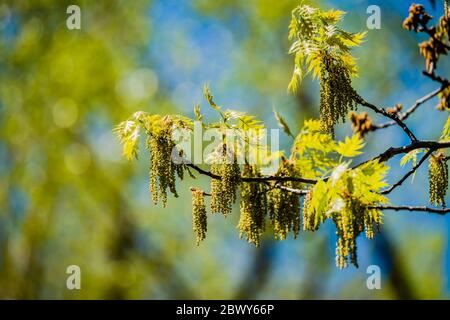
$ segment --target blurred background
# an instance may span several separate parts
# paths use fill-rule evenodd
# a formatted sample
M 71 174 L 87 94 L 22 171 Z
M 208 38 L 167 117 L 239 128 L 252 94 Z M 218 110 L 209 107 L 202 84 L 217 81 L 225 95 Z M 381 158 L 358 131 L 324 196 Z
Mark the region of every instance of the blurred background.
M 287 118 L 291 129 L 299 130 L 305 118 L 318 117 L 318 84 L 310 79 L 304 81 L 300 95 L 294 96 L 286 92 L 293 66 L 287 35 L 290 12 L 299 2 L 294 0 L 214 0 L 92 1 L 2 0 L 0 4 L 0 298 L 95 299 L 235 299 L 353 299 L 448 298 L 450 294 L 450 221 L 448 217 L 412 212 L 385 212 L 385 224 L 374 240 L 358 239 L 360 268 L 337 269 L 334 262 L 335 226 L 328 222 L 316 233 L 301 233 L 299 239 L 276 242 L 268 233 L 259 249 L 238 238 L 238 209 L 226 220 L 219 215 L 209 216 L 207 240 L 196 248 L 191 223 L 191 185 L 209 188 L 207 178 L 187 179 L 179 185 L 180 199 L 170 199 L 167 208 L 152 205 L 148 191 L 148 155 L 143 147 L 139 160 L 129 163 L 122 157 L 119 143 L 112 133 L 113 126 L 139 110 L 157 113 L 181 113 L 193 117 L 193 105 L 202 101 L 202 85 L 208 82 L 218 103 L 227 107 L 250 112 L 265 120 L 270 128 L 277 127 L 271 111 L 274 106 Z M 337 1 L 307 1 L 322 8 L 335 8 L 349 12 L 342 26 L 351 31 L 366 31 L 367 7 L 374 4 L 381 7 L 381 30 L 370 30 L 363 46 L 354 51 L 361 72 L 354 84 L 361 96 L 378 105 L 389 106 L 401 101 L 406 107 L 438 86 L 420 75 L 424 65 L 416 43 L 426 38 L 401 29 L 411 1 Z M 437 139 L 447 116 L 435 110 L 436 97 L 407 121 L 420 139 Z M 426 204 L 428 188 L 426 166 L 416 176 L 392 193 L 392 204 Z M 392 127 L 367 136 L 367 158 L 391 146 L 409 142 L 399 129 Z M 380 265 L 382 290 L 368 290 L 366 268 L 373 264 Z M 81 30 L 68 30 L 66 9 L 72 3 L 81 7 Z M 81 290 L 68 290 L 66 268 L 73 264 L 81 267 Z M 388 163 L 393 167 L 388 180 L 395 181 L 409 168 L 400 168 L 398 156 Z M 425 0 L 426 9 L 438 18 L 443 12 L 443 1 L 436 1 L 436 9 Z M 438 73 L 447 76 L 450 69 L 444 57 L 438 66 Z M 338 127 L 338 138 L 350 133 L 349 123 Z M 282 137 L 281 146 L 289 148 L 290 139 Z

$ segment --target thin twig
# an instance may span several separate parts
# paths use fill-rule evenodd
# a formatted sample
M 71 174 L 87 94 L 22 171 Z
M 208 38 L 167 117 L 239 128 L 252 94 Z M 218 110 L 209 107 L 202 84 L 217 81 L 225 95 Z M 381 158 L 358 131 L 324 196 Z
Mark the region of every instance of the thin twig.
M 199 189 L 192 187 L 189 189 L 194 192 L 197 191 L 201 191 L 204 196 L 211 196 L 211 194 Z
M 301 182 L 311 184 L 315 184 L 318 180 L 299 177 L 281 176 L 268 176 L 264 177 L 241 177 L 241 181 L 246 182 L 266 182 L 270 181 L 285 182 L 290 181 Z M 195 170 L 199 173 L 210 177 L 214 179 L 221 179 L 221 177 L 201 168 L 198 166 L 191 163 L 187 163 L 186 165 Z
M 422 74 L 428 77 L 432 80 L 438 82 L 442 84 L 442 86 L 446 87 L 450 85 L 450 83 L 447 79 L 443 78 L 442 77 L 437 75 L 433 72 L 431 73 L 426 71 L 422 71 Z
M 387 189 L 382 191 L 381 194 L 388 194 L 398 187 L 411 175 L 419 168 L 426 159 L 430 156 L 433 151 L 432 150 L 428 150 L 428 151 L 413 168 L 409 171 L 397 182 L 391 186 Z
M 431 149 L 433 151 L 440 149 L 450 148 L 450 142 L 426 141 L 417 141 L 408 145 L 400 147 L 391 147 L 382 153 L 375 157 L 365 161 L 351 168 L 353 169 L 358 167 L 368 162 L 378 159 L 383 162 L 387 161 L 396 155 L 401 154 L 407 153 L 414 150 L 423 148 L 427 149 Z
M 318 182 L 316 181 L 318 180 L 299 177 L 281 176 L 267 176 L 265 177 L 243 177 L 242 176 L 241 181 L 248 182 L 255 182 L 270 181 L 285 182 L 290 181 L 301 182 L 310 184 L 314 184 Z
M 439 209 L 437 208 L 432 208 L 424 206 L 405 206 L 407 205 L 399 206 L 384 205 L 380 205 L 378 206 L 373 206 L 368 208 L 371 209 L 385 210 L 406 211 L 412 211 L 425 212 L 434 213 L 438 214 L 443 215 L 450 213 L 450 208 Z
M 396 148 L 392 147 L 375 157 L 365 161 L 351 168 L 354 169 L 364 164 L 374 160 L 378 159 L 383 162 L 387 161 L 396 155 L 401 154 L 407 153 L 413 150 L 424 148 L 434 151 L 438 149 L 450 148 L 450 142 L 426 141 L 416 141 L 408 145 Z M 271 181 L 284 182 L 290 181 L 301 182 L 311 184 L 316 184 L 318 180 L 299 177 L 283 176 L 268 176 L 264 177 L 242 177 L 240 181 L 249 182 L 267 182 Z M 195 170 L 200 174 L 208 176 L 214 179 L 221 179 L 221 177 L 201 168 L 198 166 L 191 163 L 186 163 L 186 165 Z M 323 180 L 325 181 L 329 178 L 325 178 Z
M 361 105 L 367 107 L 375 112 L 383 115 L 388 118 L 392 119 L 395 123 L 401 127 L 403 131 L 407 134 L 411 141 L 417 141 L 417 139 L 415 136 L 404 122 L 399 118 L 397 114 L 394 113 L 392 114 L 388 112 L 384 109 L 376 106 L 366 101 L 360 97 L 359 96 L 357 102 Z
M 201 168 L 198 166 L 191 163 L 186 163 L 187 166 L 195 170 L 199 173 L 203 175 L 205 175 L 211 177 L 212 179 L 216 179 L 220 180 L 221 178 L 221 177 L 210 172 Z
M 277 184 L 276 183 L 274 187 L 282 190 L 290 192 L 296 194 L 301 195 L 305 195 L 310 191 L 308 190 L 304 190 L 292 188 L 284 186 Z
M 404 121 L 420 106 L 437 95 L 444 90 L 444 89 L 448 87 L 444 85 L 437 89 L 436 89 L 428 94 L 415 101 L 415 103 L 403 113 L 398 113 L 398 118 L 402 121 Z M 373 131 L 384 128 L 389 127 L 396 124 L 396 122 L 394 121 L 389 121 L 378 125 L 374 125 L 373 130 Z
M 436 213 L 442 215 L 446 215 L 444 214 L 450 213 L 450 208 L 445 208 L 441 209 L 437 208 L 432 208 L 424 206 L 408 206 L 404 205 L 400 206 L 384 205 L 380 205 L 376 206 L 369 206 L 368 209 L 388 210 L 401 211 L 412 211 L 423 212 Z M 289 192 L 301 195 L 306 195 L 308 192 L 308 190 L 303 190 L 290 188 L 282 186 L 275 186 L 281 189 L 285 190 Z

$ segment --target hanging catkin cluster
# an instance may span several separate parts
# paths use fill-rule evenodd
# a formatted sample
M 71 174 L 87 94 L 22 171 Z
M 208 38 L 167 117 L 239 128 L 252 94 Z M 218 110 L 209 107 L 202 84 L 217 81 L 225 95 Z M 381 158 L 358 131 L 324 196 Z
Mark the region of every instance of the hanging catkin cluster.
M 302 220 L 303 230 L 314 231 L 318 230 L 319 226 L 320 225 L 315 223 L 316 218 L 314 212 L 311 207 L 311 203 L 313 195 L 313 188 L 311 188 L 308 192 L 304 198 L 303 202 L 302 215 Z
M 300 230 L 300 199 L 299 195 L 276 188 L 270 191 L 268 200 L 270 217 L 274 230 L 275 239 L 280 240 L 285 240 L 288 232 L 292 231 L 295 239 L 297 237 Z M 300 176 L 299 170 L 295 167 L 294 163 L 286 159 L 282 159 L 278 170 L 275 176 Z M 300 189 L 302 185 L 298 182 L 290 181 L 278 183 L 278 186 L 282 186 L 290 188 L 295 188 Z
M 150 150 L 150 191 L 152 195 L 152 200 L 156 205 L 160 199 L 165 207 L 167 200 L 167 189 L 177 197 L 178 197 L 175 183 L 175 177 L 177 174 L 181 180 L 183 177 L 183 164 L 177 164 L 172 161 L 172 151 L 175 150 L 175 144 L 172 139 L 172 132 L 171 128 L 172 124 L 168 117 L 160 122 L 162 122 L 161 127 L 149 134 L 147 141 L 147 146 Z
M 204 197 L 205 193 L 201 190 L 195 188 L 191 188 L 192 194 L 192 205 L 193 227 L 194 233 L 196 237 L 196 243 L 198 247 L 199 243 L 205 239 L 207 230 L 207 215 L 205 202 Z
M 339 268 L 343 268 L 347 267 L 348 261 L 350 258 L 350 262 L 356 266 L 358 266 L 357 261 L 357 257 L 356 238 L 363 229 L 363 221 L 358 213 L 358 203 L 348 200 L 345 205 L 344 209 L 338 214 L 333 217 L 333 220 L 336 226 L 336 234 L 338 238 L 336 246 L 336 264 Z
M 429 200 L 431 204 L 437 205 L 441 205 L 445 208 L 445 196 L 447 191 L 448 185 L 448 167 L 445 160 L 445 156 L 440 150 L 436 155 L 432 155 L 429 161 Z
M 232 211 L 232 205 L 236 200 L 236 190 L 240 181 L 240 169 L 235 155 L 231 150 L 227 150 L 226 144 L 222 144 L 218 150 L 217 156 L 211 165 L 211 173 L 222 178 L 220 179 L 211 179 L 211 213 L 221 213 L 225 216 Z
M 361 232 L 366 230 L 366 237 L 369 239 L 373 238 L 374 234 L 374 225 L 378 232 L 381 222 L 381 216 L 379 212 L 380 211 L 368 209 L 357 200 L 350 197 L 344 200 L 345 204 L 341 211 L 333 214 L 332 218 L 336 228 L 336 234 L 338 238 L 336 246 L 336 266 L 340 268 L 346 268 L 349 262 L 358 267 L 356 239 Z
M 252 243 L 259 248 L 260 242 L 260 238 L 265 229 L 265 219 L 267 211 L 267 198 L 266 194 L 267 190 L 265 185 L 257 182 L 242 182 L 240 188 L 240 218 L 238 226 L 240 233 L 240 239 L 245 235 L 249 243 Z M 250 178 L 262 176 L 256 167 L 246 164 L 244 168 L 242 176 Z
M 320 117 L 322 128 L 325 132 L 329 132 L 333 133 L 333 126 L 340 121 L 345 121 L 348 111 L 356 109 L 357 94 L 351 85 L 350 73 L 348 69 L 344 67 L 342 62 L 326 55 L 323 60 L 323 66 L 320 75 Z

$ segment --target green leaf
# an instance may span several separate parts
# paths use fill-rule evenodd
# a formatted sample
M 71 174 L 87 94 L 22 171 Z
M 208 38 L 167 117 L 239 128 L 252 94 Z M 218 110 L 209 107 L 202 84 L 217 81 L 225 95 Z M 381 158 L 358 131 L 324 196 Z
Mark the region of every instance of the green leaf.
M 379 162 L 377 158 L 377 160 L 373 160 L 366 163 L 354 170 L 356 173 L 360 181 L 360 184 L 368 186 L 368 191 L 379 191 L 384 187 L 388 186 L 387 182 L 384 180 L 389 169 L 389 167 L 383 162 Z M 358 190 L 362 192 L 364 190 Z
M 279 114 L 273 107 L 273 112 L 278 122 L 279 127 L 288 135 L 292 137 L 293 138 L 295 138 L 290 129 L 286 121 L 282 116 L 283 115 Z
M 402 167 L 406 165 L 407 163 L 411 161 L 412 162 L 412 166 L 415 167 L 417 163 L 417 158 L 418 154 L 422 153 L 426 151 L 426 149 L 417 149 L 413 150 L 408 153 L 401 158 L 400 164 Z M 411 183 L 413 182 L 417 171 L 414 171 L 413 175 L 412 176 Z
M 301 4 L 292 11 L 292 16 L 289 28 L 288 38 L 291 43 L 289 54 L 295 54 L 294 70 L 293 75 L 288 87 L 289 92 L 297 92 L 302 78 L 312 71 L 315 76 L 322 75 L 324 56 L 330 56 L 348 70 L 351 75 L 357 76 L 357 70 L 355 60 L 350 53 L 351 48 L 360 45 L 366 35 L 366 32 L 353 33 L 344 30 L 338 27 L 338 23 L 342 20 L 345 12 L 338 10 L 330 10 L 326 11 L 303 4 Z
M 133 120 L 128 120 L 120 123 L 114 130 L 114 131 L 119 138 L 121 143 L 123 146 L 123 154 L 129 161 L 134 158 L 138 158 L 139 147 L 138 146 L 139 134 L 141 126 L 139 125 L 137 121 Z
M 225 118 L 225 119 L 229 120 L 234 119 L 239 119 L 244 116 L 245 116 L 246 113 L 244 112 L 235 110 L 227 109 L 223 114 Z
M 413 168 L 417 163 L 417 158 L 418 154 L 425 152 L 425 149 L 416 149 L 409 152 L 402 157 L 400 161 L 400 165 L 403 167 L 404 166 L 409 162 L 410 162 L 411 160 Z
M 221 108 L 214 102 L 213 97 L 210 92 L 209 86 L 206 83 L 204 86 L 204 95 L 207 101 L 211 107 L 221 113 Z
M 200 105 L 198 104 L 194 106 L 194 113 L 196 117 L 197 121 L 202 121 L 203 117 L 203 115 L 201 113 Z
M 315 219 L 314 223 L 316 228 L 325 218 L 325 213 L 328 203 L 328 190 L 327 183 L 320 179 L 314 186 L 313 195 L 311 201 L 311 209 L 314 213 Z
M 441 136 L 439 141 L 450 140 L 450 115 L 447 119 L 446 123 L 445 123 L 443 131 Z
M 347 13 L 346 12 L 339 10 L 327 10 L 329 11 L 322 12 L 321 11 L 320 16 L 324 21 L 325 22 L 331 24 L 335 24 L 342 20 L 343 16 Z
M 355 135 L 350 138 L 346 137 L 344 142 L 339 141 L 335 151 L 337 152 L 344 157 L 354 157 L 362 153 L 362 152 L 358 151 L 363 148 L 365 144 L 361 138 L 357 135 Z

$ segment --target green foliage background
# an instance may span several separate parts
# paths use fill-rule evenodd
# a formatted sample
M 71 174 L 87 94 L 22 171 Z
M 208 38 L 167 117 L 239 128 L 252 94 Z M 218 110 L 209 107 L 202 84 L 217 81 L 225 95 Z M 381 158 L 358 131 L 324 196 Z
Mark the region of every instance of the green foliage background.
M 372 243 L 361 242 L 361 268 L 339 271 L 333 267 L 334 229 L 330 225 L 316 234 L 301 233 L 299 239 L 276 243 L 268 235 L 259 249 L 239 240 L 235 227 L 238 221 L 237 212 L 225 221 L 219 216 L 210 217 L 208 238 L 200 247 L 196 247 L 191 225 L 189 180 L 180 185 L 180 199 L 172 199 L 166 209 L 154 206 L 147 192 L 147 155 L 142 154 L 138 165 L 122 160 L 120 147 L 111 130 L 114 125 L 136 111 L 191 114 L 193 103 L 199 102 L 202 84 L 208 81 L 224 105 L 251 112 L 276 124 L 271 112 L 274 105 L 288 120 L 290 127 L 299 130 L 304 119 L 318 115 L 316 85 L 306 79 L 299 96 L 291 96 L 286 91 L 292 69 L 292 59 L 288 54 L 287 28 L 291 11 L 297 1 L 209 1 L 77 1 L 82 10 L 82 30 L 72 32 L 65 27 L 66 9 L 72 1 L 7 1 L 0 3 L 0 298 L 7 298 L 280 298 L 446 298 L 446 279 L 449 267 L 445 264 L 446 220 L 433 217 L 421 220 L 420 214 L 387 213 L 382 235 Z M 360 74 L 355 87 L 371 98 L 386 104 L 400 100 L 414 101 L 414 85 L 429 88 L 416 80 L 421 63 L 413 36 L 401 30 L 401 21 L 407 12 L 407 5 L 398 7 L 394 2 L 382 4 L 383 30 L 369 32 L 366 42 L 357 52 Z M 356 31 L 364 31 L 367 3 L 360 1 L 356 4 L 314 2 L 320 6 L 349 10 L 347 26 Z M 367 291 L 365 267 L 379 263 L 383 269 L 383 290 Z M 78 264 L 82 271 L 82 290 L 72 291 L 66 289 L 66 266 Z M 397 132 L 392 131 L 368 141 L 368 146 L 377 146 L 403 143 Z M 418 174 L 415 185 L 397 199 L 402 200 L 425 192 L 423 177 Z M 441 127 L 421 129 L 432 137 Z M 338 127 L 337 135 L 349 132 L 349 125 Z M 206 179 L 195 184 L 209 185 Z

